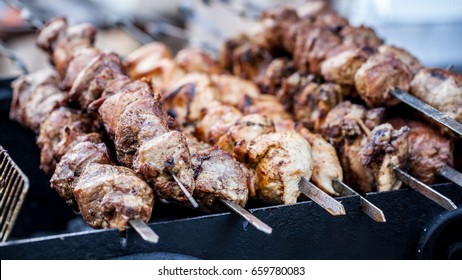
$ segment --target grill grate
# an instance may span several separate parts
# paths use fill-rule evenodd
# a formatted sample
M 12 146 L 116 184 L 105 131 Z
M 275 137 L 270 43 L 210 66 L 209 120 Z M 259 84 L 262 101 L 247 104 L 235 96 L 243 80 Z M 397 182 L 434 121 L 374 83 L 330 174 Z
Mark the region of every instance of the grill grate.
M 29 180 L 14 162 L 1 145 L 0 148 L 0 241 L 5 242 L 10 234 L 22 204 L 29 188 Z

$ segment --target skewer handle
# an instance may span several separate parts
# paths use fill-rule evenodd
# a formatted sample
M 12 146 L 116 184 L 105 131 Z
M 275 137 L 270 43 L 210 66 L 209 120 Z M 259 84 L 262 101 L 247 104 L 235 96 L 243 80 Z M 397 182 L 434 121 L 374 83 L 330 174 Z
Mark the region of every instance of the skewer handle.
M 333 181 L 333 186 L 336 192 L 337 191 L 341 196 L 355 195 L 359 196 L 360 200 L 360 206 L 362 211 L 376 222 L 386 222 L 386 219 L 384 214 L 382 210 L 373 204 L 347 185 L 339 180 L 338 181 L 337 179 Z
M 392 95 L 403 102 L 422 113 L 426 116 L 437 122 L 442 125 L 448 128 L 452 131 L 462 137 L 462 124 L 449 117 L 445 114 L 436 109 L 428 104 L 425 103 L 419 99 L 408 93 L 399 89 L 395 89 L 391 91 Z
M 399 168 L 395 168 L 394 170 L 397 177 L 404 183 L 408 185 L 413 189 L 439 205 L 444 208 L 451 211 L 457 209 L 457 206 L 448 198 L 444 196 L 427 185 L 410 175 Z
M 309 198 L 313 200 L 317 204 L 323 208 L 331 214 L 335 216 L 342 215 L 346 215 L 346 212 L 343 205 L 339 202 L 310 182 L 303 177 L 301 178 L 299 185 L 300 191 Z
M 439 175 L 451 181 L 461 187 L 462 187 L 462 174 L 449 166 L 445 165 L 438 171 Z
M 145 222 L 138 218 L 137 219 L 131 220 L 130 219 L 129 223 L 138 233 L 143 239 L 144 240 L 151 243 L 158 243 L 159 237 Z
M 245 209 L 239 205 L 233 202 L 227 200 L 221 199 L 220 200 L 221 202 L 231 210 L 238 214 L 240 216 L 248 222 L 257 229 L 267 234 L 271 234 L 272 232 L 272 228 L 263 222 Z

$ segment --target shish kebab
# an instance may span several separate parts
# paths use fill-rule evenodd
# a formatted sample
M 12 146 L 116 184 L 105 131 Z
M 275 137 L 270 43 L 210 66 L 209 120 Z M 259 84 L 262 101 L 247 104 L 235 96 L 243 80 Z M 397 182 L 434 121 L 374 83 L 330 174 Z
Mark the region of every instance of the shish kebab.
M 295 66 L 301 73 L 312 73 L 321 75 L 328 81 L 333 81 L 343 85 L 354 86 L 360 98 L 364 100 L 368 106 L 392 106 L 401 101 L 423 113 L 428 117 L 459 135 L 462 135 L 462 113 L 458 108 L 458 102 L 448 102 L 448 98 L 453 101 L 460 98 L 461 92 L 455 89 L 460 88 L 455 74 L 448 71 L 433 69 L 424 69 L 414 57 L 401 49 L 381 44 L 384 42 L 377 36 L 373 30 L 364 26 L 356 27 L 350 26 L 347 20 L 331 10 L 300 16 L 297 10 L 286 6 L 280 6 L 263 12 L 260 21 L 259 29 L 249 37 L 249 41 L 273 53 L 289 52 L 293 57 Z M 420 90 L 415 88 L 414 84 L 419 85 L 432 85 Z M 389 75 L 382 75 L 387 71 Z M 411 94 L 407 93 L 409 89 Z
M 289 26 L 275 25 L 271 28 L 285 29 L 292 27 L 292 29 L 272 33 L 281 36 L 289 34 L 298 34 L 298 48 L 303 47 L 304 39 L 309 32 L 304 33 L 299 30 L 302 36 L 293 30 L 299 28 L 303 31 L 303 27 L 309 31 L 317 30 L 325 24 L 332 28 L 336 26 L 344 26 L 341 33 L 344 38 L 343 44 L 334 36 L 330 36 L 333 32 L 328 29 L 317 37 L 310 54 L 310 50 L 294 52 L 294 59 L 298 62 L 293 65 L 284 58 L 279 58 L 272 61 L 270 52 L 257 44 L 247 43 L 237 40 L 228 41 L 222 54 L 222 63 L 236 74 L 253 79 L 260 84 L 261 88 L 277 95 L 289 110 L 293 110 L 297 119 L 303 118 L 319 129 L 320 121 L 335 104 L 341 101 L 346 92 L 351 92 L 348 87 L 352 85 L 358 76 L 355 72 L 367 58 L 381 42 L 372 30 L 362 26 L 357 28 L 348 26 L 346 20 L 334 14 L 326 14 L 302 24 Z M 402 72 L 409 69 L 416 71 L 421 67 L 419 62 L 403 50 L 390 46 L 379 46 L 379 53 L 388 58 L 378 67 L 370 67 L 379 74 L 385 70 L 397 74 L 388 79 L 389 75 L 381 75 L 387 79 L 380 81 L 380 75 L 376 74 L 369 76 L 367 91 L 387 94 L 390 84 L 406 85 L 406 79 L 403 83 Z M 297 87 L 300 79 L 300 74 L 295 71 L 295 67 L 304 71 L 323 72 L 324 76 L 334 77 L 327 80 L 335 80 L 343 84 L 339 86 L 329 83 L 318 87 L 310 83 L 299 96 L 299 100 L 292 95 L 298 91 Z M 293 10 L 281 8 L 267 13 L 276 18 L 292 19 L 297 17 Z M 313 94 L 309 93 L 317 91 L 319 96 L 317 100 L 321 106 L 307 110 L 305 105 L 297 106 L 299 101 L 302 104 L 307 101 L 312 104 Z M 276 49 L 282 42 L 287 50 L 294 50 L 297 46 L 290 45 L 293 41 L 276 41 Z M 329 47 L 335 49 L 326 55 L 333 54 L 333 58 L 328 57 L 325 61 L 320 63 L 322 55 Z M 445 166 L 443 175 L 454 174 L 454 170 Z M 395 65 L 398 69 L 386 68 L 387 63 Z M 403 176 L 404 173 L 397 171 L 397 176 Z M 288 79 L 281 82 L 280 76 Z M 336 57 L 336 53 L 342 53 L 340 57 Z M 358 49 L 358 45 L 367 45 Z M 452 182 L 458 176 L 452 176 Z M 309 70 L 303 69 L 309 67 L 314 68 Z M 264 44 L 268 48 L 268 40 Z M 309 114 L 310 110 L 317 114 Z M 324 33 L 331 34 L 323 37 Z M 452 87 L 453 92 L 458 90 Z M 357 89 L 360 93 L 362 89 Z
M 216 74 L 216 66 L 212 57 L 202 50 L 186 49 L 179 52 L 173 61 L 163 45 L 158 42 L 144 46 L 127 57 L 127 65 L 130 75 L 135 78 L 149 78 L 155 86 L 164 88 L 163 99 L 168 113 L 174 116 L 179 123 L 196 131 L 196 135 L 199 139 L 219 146 L 232 154 L 242 162 L 251 166 L 256 164 L 256 183 L 260 198 L 270 203 L 293 203 L 297 197 L 297 191 L 288 197 L 278 197 L 276 185 L 280 184 L 291 190 L 297 185 L 285 182 L 276 183 L 277 178 L 263 180 L 264 176 L 270 177 L 272 172 L 281 166 L 271 166 L 274 154 L 286 152 L 282 147 L 287 146 L 288 150 L 293 148 L 288 138 L 303 148 L 303 144 L 293 136 L 287 138 L 283 137 L 283 130 L 293 130 L 293 123 L 283 108 L 272 96 L 260 95 L 255 85 L 232 76 Z M 335 196 L 339 192 L 344 195 L 357 194 L 345 185 L 333 189 L 332 184 L 336 185 L 341 182 L 342 174 L 334 148 L 324 141 L 321 136 L 314 135 L 305 129 L 304 136 L 310 142 L 314 165 L 312 180 L 330 194 Z M 364 199 L 360 203 L 366 213 L 377 221 L 385 221 L 383 214 L 379 209 Z M 253 163 L 248 161 L 246 146 L 252 142 L 250 151 L 268 147 L 260 151 L 265 160 L 258 162 L 259 158 L 255 158 Z M 307 161 L 309 156 L 298 157 L 290 153 L 284 155 L 286 162 Z M 202 74 L 184 74 L 185 67 L 193 68 Z M 321 167 L 330 161 L 335 172 Z M 302 192 L 309 192 L 316 187 L 311 184 L 308 189 L 303 186 Z M 317 200 L 323 207 L 329 209 L 330 204 Z M 248 115 L 244 116 L 235 108 L 240 108 Z M 281 160 L 282 168 L 287 168 L 286 164 Z M 264 156 L 266 151 L 272 156 Z M 251 191 L 251 196 L 255 196 L 255 191 Z M 234 143 L 241 143 L 236 148 Z M 279 170 L 280 175 L 285 173 Z M 283 151 L 276 152 L 279 148 Z M 299 134 L 293 131 L 294 135 Z
M 139 81 L 130 82 L 128 78 L 120 73 L 116 56 L 96 53 L 95 58 L 89 58 L 82 55 L 73 55 L 69 58 L 69 46 L 73 45 L 68 42 L 62 45 L 68 48 L 59 51 L 53 51 L 54 57 L 57 57 L 56 65 L 66 64 L 66 60 L 70 61 L 68 67 L 57 67 L 61 69 L 66 69 L 65 77 L 75 77 L 73 83 L 63 83 L 64 87 L 72 85 L 69 95 L 70 99 L 75 101 L 82 108 L 88 105 L 88 110 L 97 110 L 101 105 L 102 119 L 109 133 L 115 141 L 119 161 L 127 165 L 131 165 L 148 180 L 158 180 L 155 185 L 157 192 L 160 197 L 173 198 L 181 202 L 181 197 L 173 192 L 166 197 L 165 191 L 158 187 L 164 184 L 172 184 L 162 174 L 162 169 L 175 168 L 175 163 L 180 164 L 184 162 L 183 158 L 189 155 L 188 150 L 177 153 L 168 166 L 159 167 L 160 172 L 155 170 L 156 158 L 152 157 L 153 153 L 152 149 L 161 145 L 175 147 L 171 140 L 181 140 L 181 133 L 174 131 L 156 140 L 152 139 L 152 134 L 164 132 L 168 129 L 167 125 L 168 121 L 161 113 L 158 102 L 154 100 L 147 84 Z M 223 202 L 259 229 L 267 233 L 272 232 L 270 228 L 238 205 L 223 196 Z M 48 24 L 49 29 L 43 29 L 39 36 L 39 44 L 49 50 L 50 40 L 65 24 L 62 19 L 57 19 Z M 244 184 L 240 184 L 243 192 L 239 198 L 230 197 L 240 204 L 246 204 L 246 190 Z M 139 108 L 146 113 L 141 116 L 149 116 L 145 120 L 145 128 L 135 126 L 137 121 L 144 121 L 138 117 Z M 137 157 L 134 158 L 134 151 L 143 137 L 149 139 L 147 144 L 142 144 L 138 150 Z M 82 60 L 91 59 L 90 63 L 76 75 L 75 72 L 84 66 Z M 172 172 L 188 172 L 188 168 L 177 168 Z M 206 193 L 211 190 L 203 189 L 196 192 L 205 194 L 206 198 L 211 198 Z M 166 149 L 164 154 L 160 153 L 158 162 L 170 149 Z M 180 174 L 178 181 L 189 176 Z M 79 48 L 80 53 L 85 53 L 85 48 Z M 104 88 L 103 98 L 96 100 L 102 93 Z M 231 165 L 226 171 L 236 168 Z M 135 142 L 127 135 L 134 136 Z M 146 154 L 151 158 L 142 157 Z M 69 27 L 73 30 L 79 27 Z M 137 94 L 131 94 L 135 90 Z M 128 146 L 128 150 L 122 149 Z M 80 39 L 85 38 L 84 34 Z M 117 130 L 122 130 L 118 134 Z

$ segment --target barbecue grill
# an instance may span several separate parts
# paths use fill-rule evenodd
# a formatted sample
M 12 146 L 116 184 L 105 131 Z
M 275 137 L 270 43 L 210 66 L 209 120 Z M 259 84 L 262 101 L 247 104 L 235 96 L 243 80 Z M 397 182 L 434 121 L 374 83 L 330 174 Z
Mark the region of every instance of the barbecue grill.
M 449 212 L 408 188 L 386 193 L 370 193 L 365 197 L 383 210 L 387 217 L 387 223 L 376 223 L 364 214 L 359 207 L 360 197 L 355 195 L 338 198 L 345 208 L 347 215 L 334 217 L 311 201 L 302 201 L 295 205 L 267 206 L 256 203 L 249 205 L 250 212 L 268 223 L 273 229 L 273 235 L 266 235 L 249 226 L 247 222 L 230 213 L 209 214 L 182 208 L 174 204 L 164 205 L 157 203 L 153 218 L 149 224 L 161 238 L 159 244 L 148 244 L 130 228 L 122 237 L 117 230 L 92 230 L 82 225 L 76 229 L 69 226 L 77 218 L 49 187 L 49 178 L 39 170 L 39 152 L 32 132 L 9 120 L 8 115 L 11 93 L 8 84 L 2 88 L 0 124 L 2 130 L 0 142 L 31 180 L 31 190 L 9 241 L 0 245 L 0 258 L 5 259 L 88 259 L 135 258 L 141 255 L 154 258 L 165 256 L 173 258 L 228 259 L 362 259 L 461 258 L 462 250 L 462 209 Z M 433 186 L 435 190 L 450 198 L 458 207 L 462 206 L 462 189 L 454 184 L 448 183 Z

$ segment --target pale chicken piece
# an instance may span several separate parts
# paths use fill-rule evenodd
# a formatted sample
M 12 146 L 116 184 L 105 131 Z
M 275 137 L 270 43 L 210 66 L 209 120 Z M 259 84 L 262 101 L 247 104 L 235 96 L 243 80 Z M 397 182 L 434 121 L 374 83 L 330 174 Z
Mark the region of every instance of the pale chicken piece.
M 405 126 L 397 130 L 393 129 L 392 124 L 386 123 L 378 126 L 373 129 L 368 137 L 366 144 L 361 148 L 361 163 L 372 171 L 377 189 L 379 192 L 399 189 L 403 183 L 395 176 L 394 168 L 406 168 L 408 161 L 410 148 L 408 139 L 410 128 Z
M 292 120 L 291 116 L 287 113 L 284 107 L 277 99 L 277 97 L 270 95 L 261 95 L 255 98 L 247 98 L 245 105 L 241 110 L 245 115 L 250 114 L 261 114 L 269 118 L 274 122 L 277 123 L 284 120 Z
M 405 50 L 397 47 L 395 46 L 387 45 L 383 45 L 378 48 L 378 52 L 385 55 L 390 55 L 395 57 L 403 62 L 410 70 L 413 76 L 417 74 L 423 67 L 419 61 L 413 56 Z
M 182 126 L 186 126 L 190 123 L 194 123 L 200 120 L 204 115 L 206 109 L 219 104 L 220 104 L 220 93 L 206 74 L 193 73 L 185 76 L 181 79 L 169 86 L 166 90 L 165 94 L 162 95 L 162 103 L 163 101 L 165 111 L 172 117 Z
M 436 182 L 438 176 L 438 172 L 444 165 L 453 166 L 454 160 L 453 152 L 454 146 L 452 139 L 445 137 L 437 130 L 429 125 L 419 121 L 394 118 L 389 121 L 396 130 L 404 126 L 410 127 L 409 139 L 410 151 L 410 157 L 409 159 L 410 167 L 408 171 L 410 174 L 426 184 L 432 184 Z
M 256 85 L 251 82 L 232 75 L 224 74 L 219 75 L 211 75 L 210 78 L 213 84 L 217 89 L 219 93 L 219 99 L 221 103 L 232 106 L 239 109 L 243 108 L 248 98 L 255 98 L 260 96 L 260 92 Z
M 343 45 L 334 49 L 327 54 L 327 58 L 321 64 L 321 73 L 325 80 L 341 84 L 354 86 L 354 77 L 359 68 L 360 68 L 375 51 L 369 47 L 356 48 Z
M 130 77 L 134 79 L 137 79 L 144 76 L 152 71 L 152 64 L 157 64 L 160 60 L 165 59 L 172 59 L 172 55 L 170 50 L 164 43 L 158 42 L 152 42 L 142 46 L 131 53 L 125 58 L 124 64 Z
M 72 57 L 66 70 L 65 74 L 61 83 L 61 88 L 65 90 L 70 90 L 74 82 L 79 74 L 95 57 L 101 53 L 101 51 L 95 48 L 91 47 L 87 47 L 75 51 Z
M 414 75 L 406 64 L 394 55 L 386 53 L 378 53 L 371 56 L 357 71 L 354 78 L 356 89 L 361 98 L 369 107 L 390 106 L 397 105 L 400 101 L 391 95 L 391 90 L 396 89 L 400 89 L 405 91 L 409 90 L 411 81 Z
M 68 151 L 61 159 L 57 165 L 54 173 L 50 181 L 50 187 L 58 192 L 58 193 L 72 209 L 77 209 L 77 205 L 73 193 L 74 183 L 78 178 L 88 164 L 92 163 L 111 164 L 113 163 L 109 155 L 106 145 L 102 143 L 97 144 L 90 142 L 81 142 Z
M 368 47 L 375 50 L 380 47 L 383 43 L 382 39 L 378 37 L 374 30 L 370 28 L 363 25 L 357 26 L 346 25 L 341 29 L 340 34 L 342 38 L 343 44 L 346 45 L 353 46 L 359 48 Z
M 114 141 L 117 154 L 117 158 L 119 162 L 128 167 L 132 167 L 135 154 L 144 143 L 162 135 L 169 131 L 167 118 L 163 113 L 161 107 L 160 102 L 151 98 L 145 98 L 128 105 L 120 116 L 114 133 Z
M 212 144 L 216 144 L 221 136 L 225 134 L 228 130 L 235 122 L 241 118 L 242 114 L 239 110 L 231 106 L 225 105 L 219 105 L 208 109 L 206 114 L 198 124 L 196 130 L 196 134 L 199 139 L 205 142 Z
M 124 74 L 124 70 L 119 57 L 114 53 L 104 54 L 104 52 L 93 58 L 91 62 L 79 73 L 75 80 L 69 93 L 69 100 L 78 104 L 80 108 L 85 109 L 89 106 L 89 104 L 101 97 L 102 93 L 111 81 Z
M 220 148 L 236 157 L 240 162 L 246 162 L 247 154 L 247 147 L 251 142 L 252 140 L 261 135 L 275 132 L 274 123 L 268 118 L 260 114 L 249 114 L 238 119 L 218 140 L 217 144 Z
M 320 84 L 312 82 L 307 85 L 298 93 L 294 97 L 293 113 L 296 120 L 300 122 L 308 128 L 316 132 L 320 131 L 325 119 L 330 111 L 338 104 L 343 101 L 342 89 L 339 85 L 332 83 L 326 83 Z
M 194 197 L 202 207 L 218 211 L 226 209 L 218 199 L 221 199 L 233 202 L 244 207 L 247 203 L 249 191 L 247 185 L 247 178 L 239 163 L 227 153 L 217 147 L 213 147 L 206 150 L 199 151 L 192 156 L 192 162 L 194 169 L 195 188 L 194 193 Z
M 313 167 L 310 144 L 298 133 L 292 131 L 290 132 L 278 133 L 278 132 L 266 134 L 259 136 L 252 141 L 248 147 L 249 160 L 255 167 L 256 173 L 255 180 L 257 191 L 257 196 L 263 201 L 273 204 L 295 204 L 300 193 L 299 184 L 302 177 L 308 180 L 311 178 Z
M 176 55 L 174 59 L 175 63 L 187 73 L 194 72 L 198 72 L 208 74 L 218 73 L 219 69 L 216 61 L 211 53 L 207 51 L 202 49 L 192 48 L 186 48 L 179 51 Z
M 191 157 L 185 136 L 181 133 L 177 131 L 170 131 L 144 142 L 139 148 L 133 161 L 133 168 L 137 173 L 142 175 L 148 182 L 152 183 L 155 191 L 158 197 L 169 200 L 172 199 L 181 202 L 187 203 L 188 199 L 178 185 L 171 174 L 173 173 L 190 193 L 193 194 L 195 189 L 194 174 L 191 163 Z
M 462 122 L 462 75 L 447 70 L 431 68 L 426 68 L 419 71 L 412 81 L 411 84 L 411 93 L 415 96 L 459 122 Z
M 128 225 L 128 220 L 140 219 L 146 223 L 150 221 L 152 210 L 154 203 L 154 196 L 153 191 L 150 186 L 130 169 L 126 167 L 95 163 L 89 163 L 81 174 L 79 178 L 74 184 L 73 193 L 83 218 L 87 224 L 94 228 L 116 228 L 120 230 L 125 230 Z
M 311 144 L 311 153 L 313 164 L 313 172 L 311 178 L 312 182 L 330 195 L 338 195 L 333 186 L 333 181 L 336 180 L 343 181 L 343 171 L 338 157 L 335 148 L 325 140 L 321 135 L 312 133 L 301 125 L 297 125 L 297 131 Z

